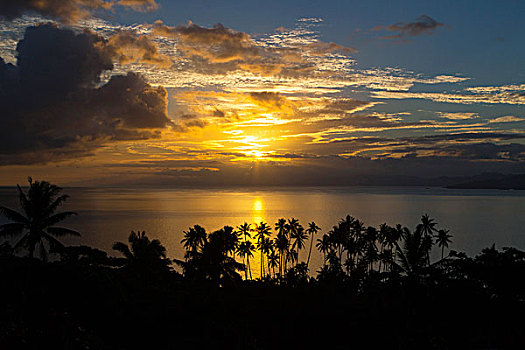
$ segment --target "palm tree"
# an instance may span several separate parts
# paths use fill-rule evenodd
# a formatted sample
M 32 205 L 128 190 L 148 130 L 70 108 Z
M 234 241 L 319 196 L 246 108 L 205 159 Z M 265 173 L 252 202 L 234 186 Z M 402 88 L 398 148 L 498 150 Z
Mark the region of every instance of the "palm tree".
M 234 257 L 229 256 L 232 250 L 231 234 L 233 229 L 227 226 L 219 230 L 213 232 L 209 234 L 200 251 L 190 257 L 187 261 L 182 263 L 186 276 L 192 278 L 209 280 L 219 285 L 223 285 L 243 278 L 237 272 L 237 270 L 241 271 L 245 269 L 245 265 L 236 261 Z
M 184 247 L 187 251 L 196 252 L 203 247 L 207 239 L 207 234 L 205 229 L 199 225 L 194 225 L 194 228 L 189 228 L 189 231 L 183 231 L 185 237 L 181 241 Z
M 281 218 L 276 222 L 275 227 L 276 232 L 277 230 L 277 235 L 286 235 L 287 233 L 286 219 L 282 218 Z
M 252 242 L 248 241 L 244 241 L 239 244 L 239 245 L 237 249 L 237 255 L 241 257 L 243 260 L 243 264 L 246 258 L 246 262 L 244 270 L 245 270 L 245 278 L 247 281 L 249 272 L 250 279 L 252 278 L 250 265 L 249 262 L 250 257 L 253 257 L 253 252 L 255 251 L 255 247 L 253 246 Z
M 435 220 L 430 218 L 428 214 L 424 214 L 421 218 L 421 222 L 417 227 L 418 230 L 421 230 L 422 234 L 426 236 L 431 236 L 434 232 L 438 231 L 437 230 L 435 226 L 438 224 L 434 221 Z
M 368 271 L 372 271 L 374 262 L 378 260 L 378 254 L 377 250 L 376 241 L 378 237 L 378 232 L 375 227 L 369 226 L 366 230 L 364 238 L 364 255 L 365 261 L 368 266 Z
M 47 242 L 51 251 L 56 251 L 64 246 L 56 237 L 63 237 L 68 235 L 75 236 L 81 236 L 78 232 L 67 228 L 54 226 L 57 223 L 71 216 L 76 215 L 76 213 L 71 211 L 56 213 L 57 208 L 67 200 L 68 195 L 60 195 L 62 189 L 45 181 L 33 181 L 31 177 L 28 178 L 29 186 L 27 192 L 24 192 L 21 187 L 17 184 L 20 205 L 24 213 L 20 213 L 4 206 L 0 206 L 0 213 L 12 222 L 0 226 L 0 237 L 12 237 L 25 233 L 19 241 L 15 244 L 14 248 L 23 248 L 28 249 L 30 259 L 34 257 L 36 246 L 40 247 L 40 256 L 43 260 L 47 260 L 47 253 L 43 242 Z
M 287 259 L 289 254 L 289 250 L 290 244 L 288 235 L 289 231 L 288 232 L 289 227 L 286 222 L 286 219 L 280 218 L 275 224 L 275 229 L 277 233 L 276 239 L 274 241 L 275 246 L 278 250 L 279 254 L 279 272 L 282 277 L 286 271 Z
M 327 260 L 326 256 L 329 251 L 330 251 L 331 247 L 330 236 L 327 234 L 323 234 L 322 238 L 317 240 L 316 246 L 319 251 L 323 253 L 324 262 L 326 265 L 326 260 Z
M 436 242 L 440 248 L 441 246 L 442 251 L 442 258 L 440 259 L 443 259 L 444 255 L 444 248 L 448 248 L 448 244 L 452 242 L 450 238 L 452 238 L 452 235 L 449 235 L 449 230 L 441 229 L 437 231 L 439 232 L 436 236 Z
M 268 267 L 272 269 L 273 274 L 275 277 L 275 268 L 278 266 L 279 262 L 279 256 L 273 248 L 273 246 L 270 250 L 270 252 L 268 255 Z
M 169 270 L 170 261 L 166 256 L 166 248 L 156 239 L 151 240 L 146 236 L 145 231 L 134 233 L 136 232 L 132 231 L 128 238 L 129 245 L 122 242 L 117 242 L 113 244 L 113 249 L 120 252 L 127 260 L 127 266 L 150 269 Z
M 309 223 L 309 227 L 306 231 L 311 237 L 310 241 L 310 245 L 309 252 L 307 260 L 307 267 L 309 267 L 309 263 L 311 255 L 314 238 L 315 234 L 320 230 L 320 227 L 317 226 L 314 221 L 313 221 Z
M 240 235 L 241 235 L 244 237 L 244 241 L 247 241 L 248 238 L 251 238 L 251 236 L 250 232 L 252 232 L 251 225 L 246 222 L 243 223 L 243 224 L 237 227 L 237 229 Z
M 297 253 L 291 255 L 293 260 L 294 258 L 298 263 L 299 259 L 299 251 L 305 246 L 304 241 L 308 240 L 308 237 L 304 230 L 304 229 L 297 219 L 293 218 L 290 220 L 288 220 L 288 229 L 290 234 L 290 238 L 293 240 L 292 249 L 292 254 L 294 251 Z
M 261 246 L 262 254 L 263 252 L 266 257 L 267 265 L 268 268 L 267 275 L 270 274 L 269 267 L 270 269 L 269 257 L 270 255 L 273 251 L 273 246 L 274 248 L 273 241 L 269 238 L 264 238 L 261 243 Z
M 266 242 L 266 238 L 270 236 L 271 234 L 271 228 L 268 224 L 264 222 L 260 222 L 260 224 L 256 224 L 256 228 L 255 230 L 256 232 L 255 237 L 257 240 L 257 248 L 261 253 L 261 279 L 264 275 L 264 256 L 267 246 Z
M 279 258 L 279 272 L 282 277 L 285 272 L 286 272 L 285 260 L 287 256 L 289 249 L 290 243 L 288 237 L 284 234 L 280 234 L 278 233 L 276 238 L 274 240 L 274 245 L 278 252 Z
M 408 229 L 404 228 L 403 241 L 405 242 L 402 249 L 397 242 L 395 244 L 398 257 L 400 261 L 400 265 L 394 262 L 394 265 L 409 276 L 417 277 L 426 266 L 428 266 L 427 258 L 431 245 L 429 246 L 421 230 L 416 229 L 414 233 L 411 233 Z
M 217 231 L 217 234 L 223 241 L 224 248 L 227 254 L 229 254 L 233 255 L 237 249 L 239 245 L 239 240 L 240 234 L 236 231 L 234 231 L 233 227 L 229 226 L 224 226 L 223 228 Z
M 300 227 L 302 227 L 299 222 L 298 219 L 292 218 L 293 219 L 289 219 L 287 224 L 285 226 L 291 237 L 294 235 L 296 235 Z
M 434 221 L 435 220 L 430 218 L 428 214 L 424 214 L 421 218 L 421 223 L 417 225 L 416 230 L 421 232 L 423 235 L 426 244 L 429 245 L 428 244 L 432 245 L 432 237 L 434 232 L 437 232 L 436 225 L 438 224 Z M 430 264 L 430 248 L 427 253 L 426 260 L 427 258 L 427 264 Z
M 245 276 L 247 280 L 246 268 L 249 270 L 250 279 L 252 278 L 250 265 L 249 262 L 250 257 L 254 257 L 252 252 L 256 249 L 253 245 L 248 239 L 251 239 L 251 233 L 254 229 L 251 229 L 251 224 L 245 222 L 237 227 L 239 236 L 244 236 L 244 242 L 241 242 L 242 248 L 240 245 L 237 249 L 237 255 L 242 257 L 244 263 L 244 258 L 246 258 Z

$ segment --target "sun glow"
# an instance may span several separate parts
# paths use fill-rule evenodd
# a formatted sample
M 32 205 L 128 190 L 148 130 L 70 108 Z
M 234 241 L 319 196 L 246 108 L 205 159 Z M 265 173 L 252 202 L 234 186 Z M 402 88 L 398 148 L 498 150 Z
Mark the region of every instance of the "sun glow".
M 251 213 L 253 222 L 259 224 L 260 222 L 265 220 L 265 209 L 264 202 L 261 197 L 255 197 L 252 204 L 252 208 Z
M 247 157 L 255 159 L 263 159 L 265 155 L 265 152 L 258 150 L 250 150 L 252 151 L 248 151 L 245 153 Z

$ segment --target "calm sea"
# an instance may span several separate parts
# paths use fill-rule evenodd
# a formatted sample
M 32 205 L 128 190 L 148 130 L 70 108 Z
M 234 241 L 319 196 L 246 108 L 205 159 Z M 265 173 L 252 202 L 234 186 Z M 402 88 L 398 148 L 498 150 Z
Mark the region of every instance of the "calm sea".
M 332 188 L 286 188 L 257 190 L 249 189 L 222 190 L 174 189 L 112 189 L 70 188 L 63 191 L 71 196 L 64 209 L 77 211 L 79 215 L 63 222 L 63 226 L 75 229 L 82 233 L 82 238 L 66 239 L 69 244 L 87 244 L 111 252 L 111 245 L 117 241 L 125 241 L 131 230 L 145 230 L 148 235 L 161 240 L 171 257 L 181 258 L 184 252 L 180 244 L 184 230 L 197 223 L 212 231 L 225 225 L 236 226 L 246 222 L 251 223 L 266 221 L 274 225 L 278 218 L 298 218 L 305 228 L 312 219 L 325 233 L 343 217 L 349 214 L 364 221 L 366 225 L 377 226 L 384 222 L 393 225 L 400 223 L 413 229 L 423 214 L 427 213 L 438 222 L 440 228 L 448 228 L 453 236 L 452 249 L 474 255 L 482 249 L 495 243 L 497 247 L 512 246 L 525 250 L 525 191 L 475 190 L 451 190 L 439 188 L 371 187 Z M 17 209 L 17 193 L 15 188 L 0 188 L 0 203 Z M 310 268 L 315 271 L 322 263 L 322 256 L 315 251 Z M 307 251 L 302 251 L 300 256 L 306 259 Z M 257 256 L 253 264 L 259 264 Z

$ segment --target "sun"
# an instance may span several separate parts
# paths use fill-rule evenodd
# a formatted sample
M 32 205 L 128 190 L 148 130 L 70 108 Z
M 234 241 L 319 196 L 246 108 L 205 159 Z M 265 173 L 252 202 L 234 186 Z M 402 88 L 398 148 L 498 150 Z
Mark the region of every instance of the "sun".
M 250 150 L 245 153 L 247 157 L 258 160 L 263 159 L 265 155 L 265 152 L 258 150 Z

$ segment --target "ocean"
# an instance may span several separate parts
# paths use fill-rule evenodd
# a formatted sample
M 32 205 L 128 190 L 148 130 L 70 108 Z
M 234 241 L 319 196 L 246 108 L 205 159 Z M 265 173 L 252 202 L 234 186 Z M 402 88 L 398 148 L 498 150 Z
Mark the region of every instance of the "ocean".
M 63 192 L 72 196 L 60 210 L 74 210 L 80 215 L 62 221 L 61 226 L 75 229 L 82 233 L 82 237 L 62 239 L 67 244 L 85 244 L 105 250 L 112 254 L 111 245 L 117 241 L 126 241 L 131 230 L 144 230 L 149 237 L 158 239 L 166 246 L 169 257 L 182 258 L 184 251 L 180 243 L 184 230 L 198 223 L 210 232 L 226 225 L 237 226 L 245 222 L 253 224 L 262 221 L 268 222 L 273 227 L 278 218 L 297 218 L 306 229 L 308 222 L 315 221 L 322 230 L 316 239 L 329 230 L 348 214 L 361 220 L 368 226 L 377 226 L 382 223 L 393 225 L 399 223 L 413 229 L 423 214 L 428 214 L 438 223 L 438 227 L 448 229 L 453 236 L 450 249 L 474 255 L 484 248 L 495 244 L 498 248 L 509 246 L 525 249 L 525 191 L 477 190 L 455 190 L 440 188 L 405 187 L 331 187 L 309 188 L 224 189 L 159 189 L 113 188 L 66 188 Z M 18 210 L 16 188 L 0 188 L 0 203 Z M 311 264 L 311 274 L 322 265 L 322 255 L 316 251 L 315 244 Z M 306 259 L 307 249 L 300 252 L 300 259 Z M 257 252 L 252 265 L 257 266 L 259 260 Z M 437 247 L 434 259 L 439 256 Z

